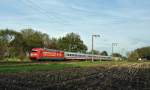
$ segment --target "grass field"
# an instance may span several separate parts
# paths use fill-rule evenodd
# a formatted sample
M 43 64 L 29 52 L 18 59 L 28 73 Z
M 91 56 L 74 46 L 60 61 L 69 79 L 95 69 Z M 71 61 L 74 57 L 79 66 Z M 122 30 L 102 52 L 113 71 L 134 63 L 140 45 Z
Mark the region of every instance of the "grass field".
M 61 89 L 68 90 L 150 90 L 150 62 L 139 62 L 119 61 L 97 61 L 93 62 L 87 61 L 89 62 L 82 61 L 84 62 L 44 62 L 36 63 L 38 62 L 31 63 L 27 62 L 21 63 L 14 62 L 16 63 L 10 62 L 12 63 L 1 63 L 0 66 L 0 88 L 7 90 L 59 90 L 63 90 Z
M 41 71 L 57 70 L 60 70 L 66 68 L 74 68 L 83 67 L 81 68 L 88 67 L 104 66 L 124 65 L 126 65 L 140 63 L 145 63 L 143 62 L 136 62 L 120 61 L 97 61 L 93 62 L 89 61 L 88 62 L 84 61 L 80 62 L 35 62 L 37 63 L 24 62 L 20 63 L 22 62 L 13 62 L 1 63 L 0 66 L 0 73 L 11 73 L 26 72 Z

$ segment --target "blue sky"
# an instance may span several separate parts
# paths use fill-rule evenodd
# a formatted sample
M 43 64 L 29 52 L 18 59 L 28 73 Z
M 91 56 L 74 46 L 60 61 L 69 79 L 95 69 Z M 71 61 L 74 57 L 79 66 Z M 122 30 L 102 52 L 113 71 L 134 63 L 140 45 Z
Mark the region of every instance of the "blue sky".
M 0 0 L 0 28 L 3 29 L 7 28 L 14 29 L 18 31 L 25 28 L 32 28 L 39 31 L 46 33 L 50 35 L 50 37 L 61 37 L 65 35 L 67 33 L 74 32 L 79 34 L 84 41 L 87 46 L 88 46 L 89 50 L 91 49 L 91 35 L 94 34 L 100 34 L 101 36 L 100 38 L 96 38 L 94 39 L 95 43 L 94 48 L 101 51 L 106 50 L 110 52 L 111 50 L 111 43 L 119 43 L 117 47 L 115 47 L 115 52 L 118 52 L 124 54 L 128 51 L 134 50 L 134 49 L 145 46 L 149 46 L 150 44 L 150 0 Z

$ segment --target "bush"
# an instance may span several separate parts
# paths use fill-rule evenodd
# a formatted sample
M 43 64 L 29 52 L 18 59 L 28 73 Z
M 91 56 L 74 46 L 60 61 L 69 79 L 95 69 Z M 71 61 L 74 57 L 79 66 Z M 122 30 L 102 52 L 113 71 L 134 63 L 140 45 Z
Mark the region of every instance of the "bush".
M 140 55 L 136 52 L 131 52 L 128 57 L 129 60 L 138 60 L 139 56 Z

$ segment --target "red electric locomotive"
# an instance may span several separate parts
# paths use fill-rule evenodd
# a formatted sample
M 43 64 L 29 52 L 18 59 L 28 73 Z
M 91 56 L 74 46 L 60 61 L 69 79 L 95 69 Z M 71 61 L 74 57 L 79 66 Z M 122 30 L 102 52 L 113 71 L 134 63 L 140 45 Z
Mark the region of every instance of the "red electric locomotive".
M 59 50 L 55 50 L 42 48 L 33 48 L 30 54 L 30 59 L 33 60 L 47 59 L 52 60 L 64 60 L 64 52 Z

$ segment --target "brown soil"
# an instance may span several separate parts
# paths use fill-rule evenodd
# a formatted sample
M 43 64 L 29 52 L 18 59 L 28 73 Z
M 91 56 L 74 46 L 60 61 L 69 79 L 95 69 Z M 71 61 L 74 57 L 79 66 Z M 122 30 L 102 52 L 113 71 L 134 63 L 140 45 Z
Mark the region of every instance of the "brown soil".
M 102 67 L 83 68 L 72 68 L 63 70 L 55 71 L 49 71 L 25 73 L 1 74 L 3 73 L 0 74 L 0 89 L 5 90 L 150 90 L 150 68 L 142 68 L 143 66 L 140 66 L 141 68 L 131 67 L 112 67 L 110 68 L 104 67 L 100 66 Z

